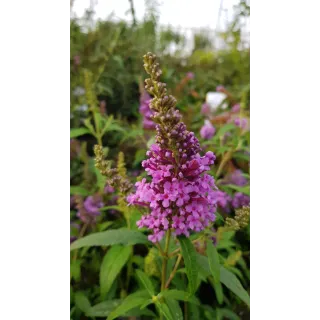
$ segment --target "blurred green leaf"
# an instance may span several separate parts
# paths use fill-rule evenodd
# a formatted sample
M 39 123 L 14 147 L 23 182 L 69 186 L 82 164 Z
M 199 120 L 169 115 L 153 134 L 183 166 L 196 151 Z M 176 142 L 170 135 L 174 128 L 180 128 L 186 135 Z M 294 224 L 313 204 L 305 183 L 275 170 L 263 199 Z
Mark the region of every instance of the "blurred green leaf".
M 237 320 L 241 320 L 241 319 L 237 314 L 232 311 L 228 309 L 222 308 L 224 309 L 218 309 L 220 314 L 223 320 L 224 319 Z
M 235 125 L 230 123 L 231 124 L 227 124 L 221 127 L 218 131 L 216 135 L 218 137 L 222 137 L 224 134 L 237 128 Z
M 112 300 L 104 301 L 93 306 L 87 310 L 86 315 L 90 317 L 107 317 L 111 311 L 115 309 L 118 305 L 119 306 L 122 300 L 120 299 L 114 299 L 116 300 Z
M 164 315 L 167 320 L 175 320 L 171 313 L 169 308 L 167 304 L 162 302 L 163 303 L 157 302 L 156 301 L 156 306 L 157 306 L 161 314 L 162 313 Z
M 74 138 L 87 134 L 90 134 L 91 133 L 88 129 L 84 128 L 74 128 L 70 129 L 70 137 L 71 139 Z
M 234 274 L 222 266 L 221 265 L 220 272 L 221 282 L 230 290 L 235 294 L 244 302 L 249 306 L 250 306 L 250 298 L 248 294 L 240 282 Z
M 239 187 L 239 186 L 228 184 L 230 185 L 226 185 L 232 189 L 242 193 L 246 195 L 250 195 L 250 186 Z
M 100 291 L 102 298 L 109 291 L 114 281 L 128 260 L 130 256 L 131 250 L 130 246 L 115 245 L 110 248 L 104 257 L 101 265 L 100 272 Z
M 81 277 L 81 261 L 77 260 L 73 261 L 71 261 L 70 268 L 71 279 L 74 279 L 75 281 L 79 281 Z
M 195 292 L 197 287 L 197 280 L 198 274 L 197 267 L 196 252 L 193 245 L 189 239 L 185 237 L 179 237 L 178 239 L 180 243 L 181 249 L 182 254 L 186 268 L 189 285 L 188 290 L 189 288 L 189 292 L 192 296 Z
M 126 229 L 118 229 L 116 230 L 108 230 L 103 232 L 95 233 L 86 236 L 77 240 L 71 244 L 70 250 L 73 250 L 84 247 L 101 246 L 106 246 L 118 244 L 129 245 L 149 243 L 147 236 L 146 236 L 140 232 Z
M 137 268 L 136 273 L 139 279 L 144 286 L 146 290 L 147 290 L 151 297 L 155 295 L 154 288 L 152 283 L 148 276 L 143 272 Z
M 175 289 L 171 289 L 173 290 L 165 290 L 160 293 L 159 296 L 162 296 L 167 299 L 171 299 L 183 301 L 188 301 L 192 303 L 199 304 L 199 303 L 195 297 L 189 296 L 191 295 L 187 292 Z
M 70 195 L 77 195 L 86 196 L 90 195 L 90 192 L 84 188 L 79 186 L 70 186 Z
M 172 315 L 172 319 L 177 320 L 183 320 L 183 316 L 182 311 L 179 304 L 176 300 L 172 299 L 167 299 L 166 302 Z
M 208 257 L 209 265 L 213 278 L 214 288 L 216 295 L 219 304 L 222 304 L 223 300 L 223 294 L 222 287 L 220 281 L 220 268 L 219 255 L 215 247 L 212 243 L 212 241 L 207 241 L 207 245 L 206 252 Z
M 85 125 L 89 130 L 92 135 L 95 136 L 95 130 L 93 126 L 90 121 L 91 120 L 87 118 L 87 119 L 84 120 L 84 123 Z
M 144 304 L 148 299 L 149 301 L 149 295 L 146 289 L 142 291 L 139 291 L 132 294 L 126 297 L 119 306 L 116 307 L 109 315 L 107 319 L 108 320 L 112 320 L 117 318 L 122 315 L 124 315 L 129 311 Z
M 87 297 L 84 292 L 80 291 L 78 292 L 76 292 L 74 297 L 76 306 L 83 312 L 86 313 L 89 309 L 90 311 L 91 306 L 89 301 Z

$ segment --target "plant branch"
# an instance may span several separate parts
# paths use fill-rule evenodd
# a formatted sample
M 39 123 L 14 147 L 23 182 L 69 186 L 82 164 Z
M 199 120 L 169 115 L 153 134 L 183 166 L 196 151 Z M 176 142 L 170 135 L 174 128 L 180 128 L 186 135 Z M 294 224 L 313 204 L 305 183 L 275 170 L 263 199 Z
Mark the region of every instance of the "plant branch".
M 176 273 L 182 258 L 182 256 L 183 255 L 179 254 L 175 265 L 173 270 L 170 275 L 168 280 L 165 286 L 166 290 L 168 288 L 170 284 Z

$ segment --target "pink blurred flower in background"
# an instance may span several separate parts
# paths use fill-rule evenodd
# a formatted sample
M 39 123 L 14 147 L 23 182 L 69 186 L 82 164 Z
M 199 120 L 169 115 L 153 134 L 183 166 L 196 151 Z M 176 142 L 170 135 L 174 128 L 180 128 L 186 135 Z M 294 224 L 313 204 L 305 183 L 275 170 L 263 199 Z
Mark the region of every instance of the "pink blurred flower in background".
M 205 124 L 203 126 L 200 130 L 200 136 L 204 139 L 211 139 L 214 135 L 216 130 L 214 126 L 213 126 L 209 120 L 205 120 Z

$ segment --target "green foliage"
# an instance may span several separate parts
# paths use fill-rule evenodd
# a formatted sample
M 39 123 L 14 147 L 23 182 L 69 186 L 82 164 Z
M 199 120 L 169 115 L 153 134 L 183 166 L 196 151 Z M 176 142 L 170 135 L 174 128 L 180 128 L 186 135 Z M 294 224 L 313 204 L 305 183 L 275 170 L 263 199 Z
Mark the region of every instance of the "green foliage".
M 179 239 L 180 247 L 181 245 L 181 250 L 185 265 L 189 283 L 188 288 L 191 295 L 195 293 L 197 286 L 197 279 L 198 275 L 196 259 L 196 252 L 193 246 L 193 245 L 189 239 L 184 237 L 180 237 Z
M 102 232 L 91 234 L 76 241 L 72 244 L 70 249 L 73 250 L 78 249 L 83 247 L 102 246 L 106 246 L 118 244 L 129 245 L 140 243 L 148 243 L 147 237 L 140 232 L 124 229 L 120 229 L 118 230 L 110 230 Z
M 129 246 L 114 245 L 109 249 L 107 253 L 104 257 L 101 265 L 100 272 L 100 292 L 102 297 L 107 294 L 116 278 L 128 260 L 131 254 L 131 250 Z

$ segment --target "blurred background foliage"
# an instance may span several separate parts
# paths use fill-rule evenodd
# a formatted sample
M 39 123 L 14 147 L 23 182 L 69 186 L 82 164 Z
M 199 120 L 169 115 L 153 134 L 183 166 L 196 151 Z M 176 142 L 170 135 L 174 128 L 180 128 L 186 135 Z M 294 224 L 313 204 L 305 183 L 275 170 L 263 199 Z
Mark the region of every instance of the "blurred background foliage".
M 218 84 L 222 84 L 235 94 L 240 92 L 249 82 L 250 73 L 249 69 L 250 51 L 247 45 L 243 43 L 241 24 L 241 19 L 249 15 L 250 11 L 245 1 L 241 1 L 236 10 L 235 19 L 228 26 L 225 32 L 218 33 L 212 30 L 201 29 L 193 31 L 193 49 L 186 54 L 186 33 L 173 27 L 159 25 L 157 7 L 152 1 L 147 1 L 146 10 L 143 21 L 132 20 L 134 22 L 117 21 L 110 16 L 106 21 L 93 22 L 92 13 L 89 9 L 84 18 L 72 18 L 70 25 L 70 39 L 71 101 L 71 110 L 75 111 L 77 107 L 85 102 L 72 94 L 77 86 L 83 86 L 83 69 L 89 69 L 94 76 L 94 84 L 97 95 L 100 100 L 105 100 L 108 114 L 118 115 L 132 120 L 137 118 L 139 95 L 139 84 L 144 77 L 141 58 L 148 51 L 155 52 L 159 57 L 161 61 L 165 61 L 163 80 L 171 89 L 176 87 L 186 73 L 192 71 L 196 75 L 192 84 L 195 92 L 204 100 L 206 92 L 214 90 Z M 215 48 L 212 39 L 217 38 L 222 40 L 223 45 Z M 72 121 L 78 122 L 76 115 Z M 80 60 L 75 64 L 75 58 Z

